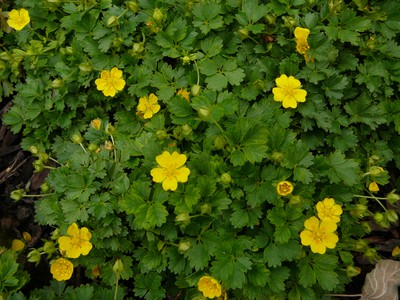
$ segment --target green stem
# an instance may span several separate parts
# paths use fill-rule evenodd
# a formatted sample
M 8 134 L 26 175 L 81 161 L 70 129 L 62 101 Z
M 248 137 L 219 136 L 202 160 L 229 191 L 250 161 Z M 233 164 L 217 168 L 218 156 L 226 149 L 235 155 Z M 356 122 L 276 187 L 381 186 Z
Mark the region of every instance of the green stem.
M 49 166 L 44 166 L 42 167 L 48 169 L 53 170 L 57 169 L 57 168 Z
M 197 78 L 197 83 L 195 84 L 199 85 L 200 81 L 200 74 L 198 65 L 196 61 L 197 60 L 194 60 L 195 68 L 196 66 Z
M 115 142 L 113 137 L 110 133 L 110 136 L 113 146 L 114 159 L 117 163 L 117 155 L 115 146 Z
M 79 142 L 79 144 L 85 153 L 87 153 L 87 151 L 81 142 L 80 144 Z
M 117 275 L 116 282 L 114 297 L 114 300 L 117 300 L 118 290 L 119 276 L 120 275 Z
M 46 194 L 35 194 L 37 195 L 24 194 L 23 197 L 33 197 L 37 198 L 42 197 L 53 195 L 55 194 L 53 193 L 48 193 Z
M 386 212 L 387 210 L 385 206 L 384 206 L 380 200 L 387 200 L 387 198 L 380 197 L 368 196 L 358 195 L 354 195 L 354 196 L 362 198 L 371 199 L 375 200 L 384 210 Z

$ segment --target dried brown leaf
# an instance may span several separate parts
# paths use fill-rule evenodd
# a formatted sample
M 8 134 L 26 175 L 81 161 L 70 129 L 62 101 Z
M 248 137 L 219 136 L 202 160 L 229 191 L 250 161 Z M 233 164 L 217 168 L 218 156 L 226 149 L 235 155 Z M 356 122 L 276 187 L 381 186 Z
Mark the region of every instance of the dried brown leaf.
M 399 299 L 397 287 L 400 285 L 400 262 L 388 259 L 379 261 L 375 267 L 371 272 L 367 274 L 364 285 L 362 289 L 362 295 L 360 300 L 397 300 Z

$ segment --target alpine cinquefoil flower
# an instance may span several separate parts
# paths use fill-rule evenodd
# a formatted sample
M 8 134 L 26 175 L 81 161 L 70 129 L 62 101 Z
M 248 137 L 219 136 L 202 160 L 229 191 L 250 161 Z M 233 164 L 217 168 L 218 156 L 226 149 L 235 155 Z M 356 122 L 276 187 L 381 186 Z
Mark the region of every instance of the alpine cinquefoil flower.
M 86 227 L 79 229 L 76 223 L 74 223 L 68 227 L 66 236 L 62 236 L 58 238 L 58 241 L 60 250 L 65 251 L 65 256 L 69 258 L 77 258 L 81 255 L 87 255 L 91 250 L 93 245 L 88 241 L 91 239 L 92 235 Z
M 368 188 L 370 192 L 378 192 L 380 190 L 379 186 L 376 182 L 372 182 L 370 183 Z
M 162 186 L 165 191 L 169 190 L 173 191 L 177 190 L 178 182 L 187 182 L 190 171 L 188 168 L 184 167 L 184 165 L 187 159 L 186 155 L 177 153 L 175 150 L 172 154 L 165 150 L 162 154 L 157 156 L 156 160 L 159 166 L 151 170 L 151 176 L 153 177 L 153 181 L 158 183 L 162 182 Z
M 306 60 L 307 63 L 309 60 L 308 56 L 307 51 L 310 47 L 307 41 L 307 39 L 310 33 L 310 30 L 306 28 L 296 27 L 294 31 L 294 33 L 296 40 L 296 49 L 299 53 L 304 55 Z
M 72 275 L 73 271 L 73 264 L 68 260 L 63 258 L 59 258 L 51 265 L 50 270 L 51 274 L 52 274 L 54 279 L 58 281 L 62 281 L 70 279 Z
M 332 222 L 337 223 L 340 221 L 340 216 L 343 212 L 341 206 L 335 203 L 335 200 L 332 198 L 326 198 L 322 201 L 320 201 L 316 204 L 316 208 L 318 213 L 318 217 L 323 221 L 328 221 Z
M 301 89 L 301 82 L 297 79 L 292 76 L 287 77 L 284 73 L 278 78 L 276 79 L 276 83 L 277 87 L 273 88 L 272 91 L 274 95 L 274 100 L 283 103 L 283 107 L 286 108 L 290 107 L 295 109 L 297 106 L 297 102 L 305 102 L 307 93 L 307 91 Z
M 139 99 L 139 103 L 137 107 L 138 114 L 142 116 L 143 116 L 144 119 L 148 119 L 152 117 L 152 116 L 160 110 L 160 106 L 158 103 L 158 98 L 155 94 L 151 93 L 148 97 L 146 96 L 142 97 Z
M 182 88 L 177 91 L 177 95 L 184 99 L 186 99 L 189 103 L 190 99 L 190 92 L 183 88 Z
M 101 73 L 101 77 L 95 80 L 95 83 L 99 91 L 102 91 L 105 96 L 109 96 L 114 97 L 117 92 L 123 90 L 124 87 L 126 83 L 122 76 L 123 75 L 122 71 L 115 67 L 114 67 L 110 70 L 112 71 L 104 70 Z
M 336 244 L 338 241 L 338 236 L 334 232 L 336 231 L 337 227 L 336 223 L 327 221 L 320 221 L 317 217 L 313 216 L 305 221 L 304 226 L 305 228 L 300 234 L 301 241 L 302 245 L 309 246 L 311 247 L 311 251 L 315 253 L 324 254 L 327 248 L 331 249 L 335 248 Z
M 22 8 L 18 10 L 14 9 L 12 10 L 8 13 L 8 17 L 7 24 L 12 28 L 13 28 L 18 31 L 22 30 L 28 23 L 29 25 L 30 19 L 29 13 L 26 9 Z
M 206 275 L 207 276 L 203 276 L 199 279 L 198 286 L 199 291 L 203 293 L 203 296 L 211 299 L 216 297 L 220 297 L 222 294 L 222 288 L 219 282 L 214 278 Z
M 277 189 L 277 193 L 282 196 L 286 196 L 293 192 L 293 186 L 290 182 L 286 181 L 282 181 L 280 182 L 279 182 L 276 189 Z

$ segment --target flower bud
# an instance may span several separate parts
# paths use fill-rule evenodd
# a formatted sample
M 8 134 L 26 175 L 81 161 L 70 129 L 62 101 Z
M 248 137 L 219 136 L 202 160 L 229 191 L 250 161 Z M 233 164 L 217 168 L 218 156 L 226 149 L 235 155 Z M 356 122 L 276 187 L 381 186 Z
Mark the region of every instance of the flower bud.
M 221 150 L 225 147 L 226 143 L 225 139 L 221 136 L 217 136 L 214 141 L 214 147 L 219 150 Z
M 228 173 L 223 173 L 220 178 L 220 182 L 225 185 L 227 185 L 231 183 L 232 179 L 230 174 Z
M 80 132 L 76 131 L 71 135 L 70 140 L 71 138 L 71 140 L 74 144 L 78 144 L 82 143 L 83 139 L 83 138 Z
M 390 226 L 389 221 L 387 215 L 379 212 L 376 212 L 373 217 L 376 223 L 383 228 L 389 228 Z
M 294 27 L 296 24 L 296 20 L 292 17 L 282 17 L 284 20 L 284 26 L 290 29 L 294 28 Z
M 379 260 L 380 259 L 376 249 L 373 248 L 369 248 L 369 250 L 368 248 L 364 254 L 364 256 L 370 260 L 371 262 L 375 262 Z
M 189 56 L 185 55 L 186 56 L 181 57 L 182 62 L 185 66 L 186 65 L 191 63 L 191 60 Z
M 212 212 L 212 208 L 210 204 L 206 203 L 204 204 L 200 207 L 200 210 L 201 214 L 210 214 Z
M 246 28 L 242 28 L 237 31 L 237 32 L 240 39 L 244 40 L 248 38 L 249 36 L 249 30 Z
M 392 256 L 399 256 L 400 254 L 400 248 L 399 246 L 395 246 L 392 251 Z
M 141 43 L 135 42 L 137 43 L 133 43 L 132 52 L 135 54 L 140 54 L 145 50 L 144 45 L 145 44 Z
M 365 233 L 368 234 L 372 232 L 371 226 L 370 226 L 369 222 L 361 222 L 361 225 Z
M 17 252 L 23 250 L 25 247 L 25 245 L 24 241 L 18 239 L 14 239 L 12 242 L 11 249 Z
M 397 202 L 399 199 L 400 201 L 400 197 L 399 195 L 394 193 L 396 191 L 395 190 L 391 191 L 387 196 L 387 199 L 389 203 L 393 204 Z
M 22 199 L 23 198 L 25 194 L 24 190 L 20 189 L 19 189 L 12 191 L 10 194 L 10 198 L 14 200 L 14 201 L 18 201 Z
M 188 224 L 190 221 L 190 215 L 187 213 L 181 213 L 177 215 L 175 219 L 176 222 L 182 222 Z
M 30 146 L 29 150 L 33 155 L 37 155 L 39 152 L 38 148 L 37 147 L 32 145 L 33 146 Z
M 32 249 L 29 253 L 28 252 L 27 259 L 29 262 L 36 263 L 36 265 L 40 262 L 41 258 L 41 254 L 38 249 Z
M 94 118 L 91 122 L 91 126 L 96 130 L 100 130 L 101 124 L 102 123 L 101 119 L 97 118 L 95 120 Z
M 275 25 L 276 21 L 276 17 L 275 15 L 270 13 L 270 14 L 265 15 L 264 19 L 266 20 L 269 25 Z
M 4 71 L 6 68 L 6 63 L 4 61 L 0 60 L 0 72 Z
M 105 128 L 105 132 L 110 135 L 113 135 L 115 132 L 115 127 L 109 123 L 108 123 Z
M 375 213 L 373 217 L 376 223 L 379 223 L 383 221 L 385 217 L 384 216 L 381 212 L 376 212 L 378 213 Z
M 182 132 L 183 136 L 187 136 L 191 135 L 193 131 L 191 127 L 192 126 L 190 126 L 186 124 L 182 126 L 181 129 L 181 134 Z
M 43 251 L 49 255 L 50 255 L 54 254 L 57 250 L 55 246 L 55 243 L 52 241 L 47 241 L 44 243 L 43 250 Z
M 298 205 L 302 203 L 302 198 L 298 195 L 291 195 L 290 197 L 289 204 L 292 205 Z
M 273 151 L 272 156 L 271 158 L 273 162 L 278 163 L 282 162 L 284 157 L 283 153 L 277 151 Z
M 368 188 L 370 192 L 378 192 L 380 190 L 378 184 L 374 181 L 370 183 Z
M 107 21 L 107 27 L 112 27 L 118 25 L 119 21 L 118 22 L 118 17 L 114 16 L 110 16 Z
M 368 242 L 366 240 L 360 239 L 356 241 L 354 245 L 354 250 L 361 252 L 362 252 L 368 248 Z
M 369 170 L 369 174 L 372 176 L 376 176 L 382 173 L 383 171 L 384 173 L 384 169 L 381 167 L 376 166 L 372 166 Z
M 369 159 L 369 164 L 372 165 L 376 164 L 380 159 L 380 157 L 376 155 L 372 155 Z
M 93 67 L 91 63 L 87 62 L 85 63 L 81 63 L 79 66 L 80 71 L 87 73 L 91 72 L 93 69 Z
M 361 269 L 358 267 L 351 266 L 347 266 L 346 268 L 346 272 L 347 276 L 351 278 L 352 277 L 359 275 L 361 273 Z
M 34 168 L 34 173 L 36 173 L 40 172 L 44 170 L 44 164 L 42 160 L 38 159 L 39 160 L 35 160 L 32 164 Z
M 185 241 L 187 242 L 180 241 L 178 247 L 178 251 L 181 253 L 186 251 L 190 249 L 191 245 L 190 241 Z
M 154 11 L 152 16 L 154 20 L 158 23 L 162 22 L 164 19 L 164 15 L 160 9 L 158 8 L 157 7 Z
M 196 84 L 192 86 L 191 89 L 191 93 L 194 97 L 195 96 L 199 94 L 201 90 L 201 86 L 197 84 Z
M 362 204 L 355 204 L 350 210 L 350 214 L 355 218 L 360 218 L 364 217 L 367 213 L 368 211 L 368 207 L 366 205 Z
M 199 117 L 203 120 L 207 120 L 210 117 L 211 113 L 210 109 L 205 107 L 203 107 L 198 109 L 198 113 Z
M 156 133 L 156 138 L 159 140 L 163 140 L 168 138 L 169 136 L 169 134 L 165 131 L 167 130 L 161 129 L 159 130 L 157 130 Z
M 126 5 L 128 9 L 129 10 L 135 13 L 137 13 L 140 9 L 140 7 L 138 3 L 136 2 L 138 1 L 129 1 L 124 3 L 126 4 Z
M 119 277 L 123 272 L 124 270 L 124 268 L 122 260 L 119 258 L 117 258 L 112 268 L 114 273 Z
M 92 270 L 92 274 L 94 277 L 98 277 L 100 276 L 100 272 L 101 270 L 99 265 L 96 265 Z
M 385 213 L 387 220 L 391 223 L 396 223 L 398 219 L 398 217 L 397 213 L 393 210 L 387 210 Z
M 100 148 L 99 147 L 98 145 L 94 143 L 90 143 L 88 146 L 88 150 L 92 152 L 98 152 L 96 151 Z
M 51 88 L 56 89 L 57 89 L 63 86 L 63 80 L 59 78 L 58 78 L 56 79 L 55 79 L 52 81 Z
M 48 193 L 50 189 L 50 185 L 48 183 L 44 182 L 44 183 L 40 185 L 41 192 L 44 193 Z

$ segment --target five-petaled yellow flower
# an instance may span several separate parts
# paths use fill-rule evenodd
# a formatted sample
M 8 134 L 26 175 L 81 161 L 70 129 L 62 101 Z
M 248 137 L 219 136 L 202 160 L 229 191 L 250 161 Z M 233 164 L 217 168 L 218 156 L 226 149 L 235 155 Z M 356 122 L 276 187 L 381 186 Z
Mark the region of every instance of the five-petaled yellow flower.
M 297 102 L 305 102 L 307 93 L 305 90 L 301 89 L 301 85 L 300 81 L 292 76 L 287 77 L 284 73 L 278 78 L 276 79 L 276 83 L 277 87 L 273 88 L 272 92 L 273 92 L 275 101 L 282 102 L 284 108 L 289 108 L 287 107 L 296 108 L 297 106 Z
M 13 28 L 18 31 L 23 29 L 30 22 L 30 18 L 29 13 L 26 9 L 22 8 L 18 10 L 14 9 L 12 10 L 8 13 L 8 17 L 7 24 L 12 28 Z
M 199 291 L 203 293 L 203 296 L 211 299 L 216 297 L 220 297 L 222 294 L 222 288 L 219 282 L 214 278 L 210 276 L 205 275 L 200 278 L 198 283 L 198 287 Z
M 92 248 L 92 244 L 88 241 L 91 239 L 92 235 L 86 227 L 79 229 L 76 223 L 74 223 L 68 227 L 67 232 L 67 236 L 62 236 L 58 238 L 58 241 L 60 250 L 65 251 L 66 257 L 73 258 L 77 258 L 81 255 L 87 255 Z
M 158 183 L 162 182 L 162 186 L 165 191 L 169 190 L 173 191 L 177 190 L 178 182 L 187 182 L 190 171 L 188 168 L 184 167 L 184 165 L 187 159 L 186 155 L 177 153 L 175 150 L 172 154 L 165 150 L 162 154 L 157 156 L 156 160 L 159 166 L 151 170 L 151 176 L 153 177 L 153 181 Z
M 306 60 L 307 63 L 309 60 L 308 56 L 307 51 L 310 47 L 307 41 L 307 39 L 310 33 L 310 30 L 306 28 L 296 27 L 294 31 L 294 33 L 296 40 L 296 49 L 299 53 L 304 55 Z
M 377 183 L 376 182 L 372 182 L 370 183 L 368 188 L 370 192 L 378 192 L 380 189 Z
M 95 80 L 95 83 L 99 91 L 102 91 L 105 96 L 109 96 L 114 97 L 117 92 L 123 90 L 124 87 L 126 83 L 122 76 L 123 75 L 122 71 L 117 68 L 118 67 L 114 67 L 110 70 L 112 71 L 104 70 L 101 73 L 101 77 Z
M 341 206 L 335 203 L 335 200 L 332 198 L 326 198 L 322 201 L 320 201 L 316 204 L 316 208 L 318 213 L 318 217 L 323 221 L 328 221 L 332 222 L 337 223 L 340 221 L 340 216 L 343 212 Z
M 280 182 L 279 182 L 276 188 L 277 189 L 277 193 L 282 196 L 286 196 L 293 192 L 293 186 L 290 182 L 286 181 L 282 181 Z
M 311 246 L 311 251 L 315 253 L 323 254 L 326 252 L 326 248 L 333 249 L 338 241 L 338 236 L 334 232 L 336 231 L 337 227 L 336 223 L 327 221 L 320 221 L 317 217 L 313 216 L 306 220 L 304 224 L 305 229 L 300 233 L 301 243 L 306 246 Z
M 53 276 L 53 278 L 57 280 L 58 281 L 62 281 L 70 279 L 72 275 L 73 271 L 73 265 L 69 260 L 62 258 L 58 258 L 51 266 L 50 271 Z
M 145 96 L 139 99 L 139 103 L 137 107 L 138 115 L 142 115 L 144 119 L 148 119 L 152 117 L 152 116 L 160 110 L 160 106 L 158 103 L 158 98 L 155 94 L 151 93 L 149 97 Z

